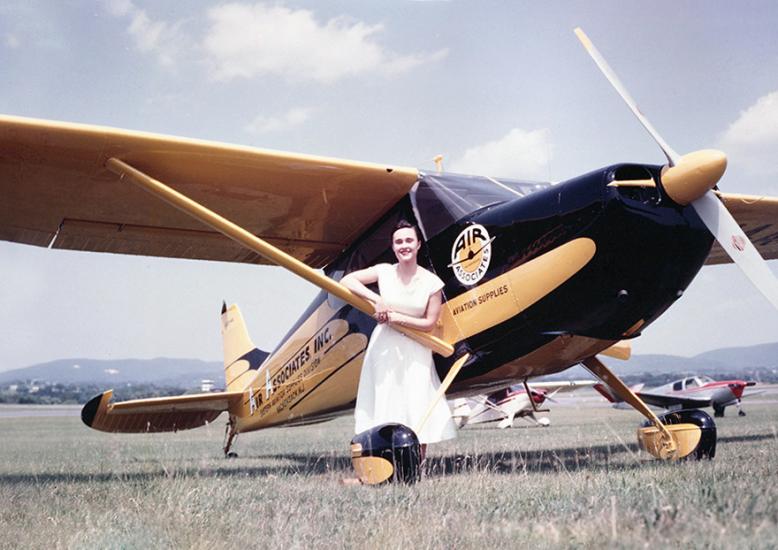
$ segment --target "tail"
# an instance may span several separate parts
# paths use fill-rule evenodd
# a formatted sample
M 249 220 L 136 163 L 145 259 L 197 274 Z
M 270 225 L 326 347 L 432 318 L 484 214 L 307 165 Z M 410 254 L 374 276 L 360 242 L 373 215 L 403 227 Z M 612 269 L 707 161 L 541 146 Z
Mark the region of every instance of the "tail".
M 224 302 L 221 313 L 221 329 L 223 341 L 226 391 L 239 391 L 245 389 L 255 377 L 257 371 L 269 354 L 255 347 L 248 334 L 243 318 L 237 305 L 233 305 L 228 308 Z

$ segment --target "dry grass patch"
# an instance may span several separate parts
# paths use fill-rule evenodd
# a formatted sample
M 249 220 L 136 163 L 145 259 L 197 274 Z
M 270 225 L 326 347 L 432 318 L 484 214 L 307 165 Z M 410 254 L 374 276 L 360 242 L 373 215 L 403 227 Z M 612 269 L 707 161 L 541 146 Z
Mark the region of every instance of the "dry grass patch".
M 0 419 L 0 539 L 3 547 L 216 548 L 273 544 L 282 547 L 464 548 L 494 546 L 588 547 L 595 545 L 615 546 L 770 547 L 778 546 L 778 490 L 773 483 L 778 466 L 778 402 L 749 406 L 748 418 L 720 418 L 718 456 L 710 462 L 659 463 L 638 452 L 634 443 L 637 414 L 605 408 L 558 408 L 551 413 L 555 425 L 548 429 L 524 428 L 503 431 L 490 428 L 467 428 L 458 439 L 432 448 L 426 478 L 417 486 L 343 487 L 338 481 L 350 473 L 349 447 L 351 420 L 347 417 L 327 424 L 242 435 L 238 444 L 239 460 L 221 458 L 222 423 L 189 432 L 132 436 L 96 433 L 82 426 L 77 418 Z

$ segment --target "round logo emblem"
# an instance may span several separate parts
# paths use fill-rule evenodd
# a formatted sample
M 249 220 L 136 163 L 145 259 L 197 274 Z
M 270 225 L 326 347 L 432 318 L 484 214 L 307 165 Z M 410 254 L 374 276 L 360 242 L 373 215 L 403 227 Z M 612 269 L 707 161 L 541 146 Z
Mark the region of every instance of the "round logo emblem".
M 485 274 L 489 266 L 491 257 L 491 244 L 495 237 L 490 238 L 486 228 L 478 224 L 474 224 L 465 228 L 454 241 L 451 252 L 451 262 L 448 267 L 452 268 L 457 279 L 465 285 L 472 285 L 477 283 Z

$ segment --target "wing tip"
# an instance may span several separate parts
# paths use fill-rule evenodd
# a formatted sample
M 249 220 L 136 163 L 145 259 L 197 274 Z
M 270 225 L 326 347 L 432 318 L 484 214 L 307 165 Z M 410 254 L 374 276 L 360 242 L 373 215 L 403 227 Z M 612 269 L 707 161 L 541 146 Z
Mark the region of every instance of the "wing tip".
M 82 408 L 81 415 L 82 422 L 87 426 L 91 428 L 92 427 L 96 416 L 100 408 L 101 403 L 105 395 L 112 392 L 110 390 L 105 392 L 104 392 L 97 395 L 88 401 Z

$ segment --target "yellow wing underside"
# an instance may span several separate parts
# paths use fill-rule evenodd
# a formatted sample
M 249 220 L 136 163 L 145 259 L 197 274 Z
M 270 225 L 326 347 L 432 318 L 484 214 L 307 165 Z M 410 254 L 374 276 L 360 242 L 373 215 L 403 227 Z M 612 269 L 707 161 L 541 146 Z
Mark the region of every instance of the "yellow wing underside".
M 268 261 L 119 178 L 104 167 L 110 157 L 123 161 L 201 203 L 310 266 L 323 268 L 407 193 L 419 177 L 416 169 L 304 155 L 96 126 L 0 115 L 0 239 L 54 248 L 262 264 Z M 718 193 L 765 259 L 778 259 L 778 198 Z M 731 261 L 717 243 L 705 263 L 718 264 Z
M 123 161 L 196 200 L 312 267 L 322 267 L 332 260 L 409 191 L 419 175 L 415 169 L 296 154 L 108 128 L 0 115 L 0 239 L 55 248 L 250 263 L 268 263 L 258 256 L 109 172 L 104 165 L 112 157 Z
M 127 433 L 144 433 L 176 431 L 199 427 L 215 420 L 222 412 L 239 403 L 244 395 L 242 391 L 187 395 L 133 400 L 116 403 L 112 402 L 113 391 L 109 390 L 97 396 L 88 402 L 82 410 L 82 420 L 88 426 L 99 431 Z
M 727 208 L 764 258 L 769 259 L 778 259 L 778 198 L 725 193 L 717 193 L 722 199 Z M 718 243 L 714 244 L 706 261 L 706 265 L 728 263 L 732 263 L 731 259 Z

